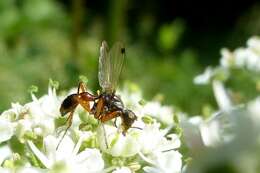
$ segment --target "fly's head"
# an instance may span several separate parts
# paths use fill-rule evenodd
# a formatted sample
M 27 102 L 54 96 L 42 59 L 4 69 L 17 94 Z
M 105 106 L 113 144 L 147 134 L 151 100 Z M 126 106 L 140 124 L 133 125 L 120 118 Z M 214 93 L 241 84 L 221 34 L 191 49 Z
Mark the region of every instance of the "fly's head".
M 123 135 L 125 135 L 128 129 L 131 128 L 131 127 L 135 120 L 136 122 L 137 118 L 137 117 L 133 111 L 129 110 L 124 110 L 121 116 L 122 122 Z

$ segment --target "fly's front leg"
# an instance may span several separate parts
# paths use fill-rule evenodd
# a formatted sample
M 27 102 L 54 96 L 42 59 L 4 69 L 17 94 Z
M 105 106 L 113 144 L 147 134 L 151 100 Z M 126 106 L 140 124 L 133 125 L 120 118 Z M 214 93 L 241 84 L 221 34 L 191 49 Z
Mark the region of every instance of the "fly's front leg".
M 96 119 L 100 119 L 101 115 L 103 111 L 104 105 L 104 99 L 102 98 L 100 98 L 97 102 L 95 106 L 95 109 L 93 110 L 94 112 L 94 116 Z

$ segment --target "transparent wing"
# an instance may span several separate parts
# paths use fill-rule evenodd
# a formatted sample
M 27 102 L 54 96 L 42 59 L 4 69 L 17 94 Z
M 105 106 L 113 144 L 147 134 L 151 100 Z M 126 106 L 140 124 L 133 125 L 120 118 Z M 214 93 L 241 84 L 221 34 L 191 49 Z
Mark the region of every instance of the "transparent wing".
M 99 83 L 103 90 L 107 92 L 114 92 L 116 88 L 119 78 L 122 68 L 125 55 L 125 49 L 122 43 L 118 42 L 114 44 L 114 45 L 110 51 L 109 50 L 107 43 L 103 41 L 100 49 L 99 66 L 99 73 L 98 75 L 99 79 Z

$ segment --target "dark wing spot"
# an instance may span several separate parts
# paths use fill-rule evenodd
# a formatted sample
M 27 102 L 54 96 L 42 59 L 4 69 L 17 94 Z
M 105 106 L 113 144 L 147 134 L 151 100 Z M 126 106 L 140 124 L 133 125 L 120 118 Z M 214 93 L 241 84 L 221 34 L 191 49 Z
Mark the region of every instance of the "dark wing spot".
M 121 48 L 121 53 L 124 54 L 125 54 L 125 48 Z

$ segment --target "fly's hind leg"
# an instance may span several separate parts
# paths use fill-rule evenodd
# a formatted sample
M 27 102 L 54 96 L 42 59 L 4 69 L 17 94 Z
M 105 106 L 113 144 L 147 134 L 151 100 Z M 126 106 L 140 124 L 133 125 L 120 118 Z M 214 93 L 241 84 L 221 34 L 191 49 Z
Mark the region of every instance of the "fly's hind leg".
M 71 127 L 72 123 L 73 116 L 74 110 L 71 112 L 70 113 L 66 121 L 66 124 L 68 124 L 65 130 L 63 135 L 60 140 L 56 148 L 56 151 L 67 133 L 68 129 Z
M 87 90 L 86 86 L 82 81 L 80 82 L 79 83 L 77 93 L 78 94 L 79 94 L 81 90 L 81 92 L 86 92 Z

